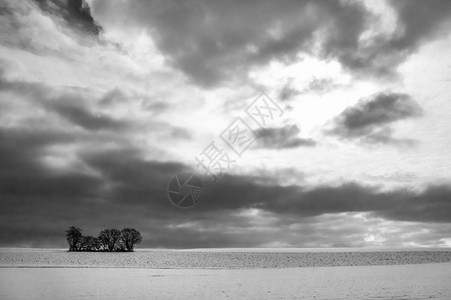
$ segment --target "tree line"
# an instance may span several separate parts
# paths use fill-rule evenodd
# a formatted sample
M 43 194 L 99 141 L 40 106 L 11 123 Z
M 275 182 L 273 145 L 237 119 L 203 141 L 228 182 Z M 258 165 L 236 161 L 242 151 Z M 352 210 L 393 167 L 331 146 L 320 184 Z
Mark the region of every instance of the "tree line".
M 88 236 L 83 236 L 82 229 L 72 226 L 67 230 L 65 232 L 66 240 L 69 247 L 69 251 L 92 251 L 119 252 L 132 252 L 135 244 L 140 243 L 142 239 L 140 232 L 132 228 L 125 228 L 121 230 L 115 229 L 106 229 L 101 231 L 98 237 Z

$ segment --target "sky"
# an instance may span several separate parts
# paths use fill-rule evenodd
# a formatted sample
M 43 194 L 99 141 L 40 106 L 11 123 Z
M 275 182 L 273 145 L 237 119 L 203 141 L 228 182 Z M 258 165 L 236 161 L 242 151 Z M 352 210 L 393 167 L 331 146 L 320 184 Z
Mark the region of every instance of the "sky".
M 140 247 L 179 248 L 226 247 L 451 247 L 451 124 L 451 0 L 344 1 L 272 0 L 157 0 L 153 1 L 63 0 L 0 0 L 0 247 L 65 247 L 64 230 L 70 226 L 82 227 L 84 234 L 95 235 L 105 228 L 135 227 L 144 236 Z M 170 203 L 167 193 L 168 183 L 176 174 L 191 171 L 203 181 L 202 200 L 193 208 L 182 209 Z M 222 159 L 219 165 L 207 159 L 214 154 Z M 245 133 L 231 141 L 233 130 Z M 265 116 L 254 113 L 260 103 Z

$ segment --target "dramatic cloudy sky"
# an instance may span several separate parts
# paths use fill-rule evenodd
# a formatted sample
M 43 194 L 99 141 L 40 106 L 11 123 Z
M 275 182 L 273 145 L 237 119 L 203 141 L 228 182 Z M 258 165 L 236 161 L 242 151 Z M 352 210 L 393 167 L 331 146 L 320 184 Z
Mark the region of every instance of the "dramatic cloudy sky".
M 256 0 L 115 1 L 105 0 L 0 0 L 0 246 L 65 247 L 63 231 L 70 225 L 81 226 L 86 234 L 96 235 L 103 228 L 135 227 L 144 237 L 141 247 L 290 247 L 451 246 L 451 0 L 346 1 Z M 176 173 L 193 170 L 202 177 L 206 189 L 202 201 L 194 208 L 181 210 L 170 203 L 166 194 L 167 183 Z M 216 184 L 203 174 L 195 159 L 213 141 L 235 161 Z M 247 117 L 245 110 L 262 90 L 284 110 L 282 115 L 263 130 Z M 255 143 L 238 157 L 219 137 L 238 116 L 247 123 L 255 136 Z

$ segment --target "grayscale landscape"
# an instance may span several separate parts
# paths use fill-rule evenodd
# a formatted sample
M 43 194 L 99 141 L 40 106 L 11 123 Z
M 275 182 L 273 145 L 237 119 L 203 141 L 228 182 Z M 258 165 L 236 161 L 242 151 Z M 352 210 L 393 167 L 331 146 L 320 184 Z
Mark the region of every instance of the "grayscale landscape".
M 0 300 L 121 299 L 451 299 L 451 0 L 0 0 Z

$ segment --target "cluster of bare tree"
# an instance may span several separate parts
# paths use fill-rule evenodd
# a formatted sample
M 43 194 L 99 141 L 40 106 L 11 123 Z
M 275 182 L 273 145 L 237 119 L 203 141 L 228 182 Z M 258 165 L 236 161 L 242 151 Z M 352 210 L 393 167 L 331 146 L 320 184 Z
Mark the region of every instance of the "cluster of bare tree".
M 132 252 L 135 244 L 140 243 L 142 240 L 141 234 L 136 230 L 132 228 L 125 228 L 121 230 L 115 229 L 106 229 L 100 232 L 99 237 L 87 236 L 83 236 L 81 229 L 73 226 L 65 232 L 67 242 L 69 246 L 69 251 L 93 251 L 126 252 L 124 251 Z

